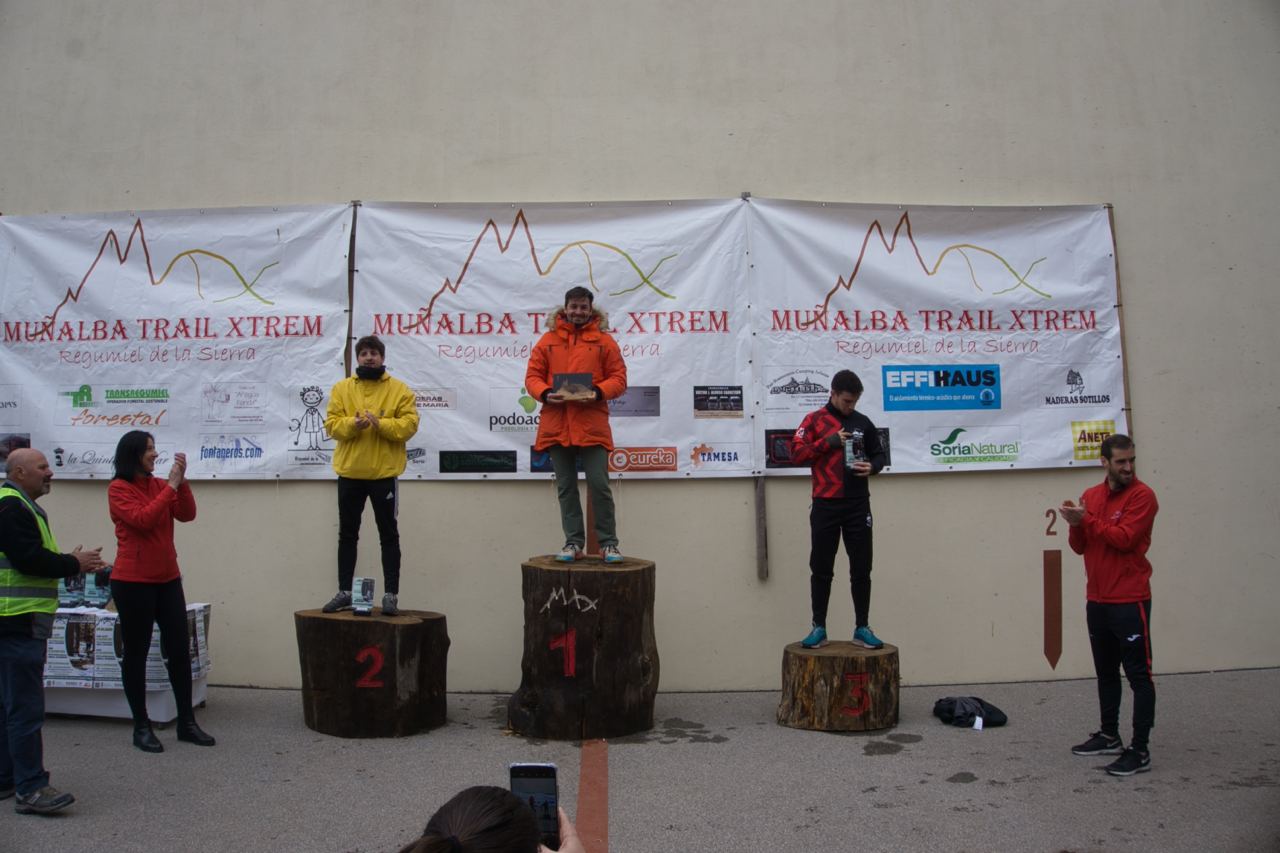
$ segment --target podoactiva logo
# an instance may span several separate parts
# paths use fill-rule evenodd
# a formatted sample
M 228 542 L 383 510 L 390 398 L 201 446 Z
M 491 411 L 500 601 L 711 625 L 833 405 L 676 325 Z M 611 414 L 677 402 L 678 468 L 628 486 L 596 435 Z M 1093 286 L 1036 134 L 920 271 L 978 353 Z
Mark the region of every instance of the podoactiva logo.
M 931 436 L 939 436 L 929 444 L 930 457 L 934 462 L 942 464 L 976 464 L 1016 462 L 1020 456 L 1020 434 L 1017 427 L 1001 426 L 984 426 L 980 427 L 954 427 L 945 432 L 941 429 L 929 431 Z
M 522 388 L 492 389 L 490 394 L 489 432 L 532 432 L 537 430 L 540 419 L 537 401 Z
M 609 454 L 609 470 L 615 472 L 677 471 L 677 448 L 673 446 L 655 446 L 653 447 L 617 447 Z

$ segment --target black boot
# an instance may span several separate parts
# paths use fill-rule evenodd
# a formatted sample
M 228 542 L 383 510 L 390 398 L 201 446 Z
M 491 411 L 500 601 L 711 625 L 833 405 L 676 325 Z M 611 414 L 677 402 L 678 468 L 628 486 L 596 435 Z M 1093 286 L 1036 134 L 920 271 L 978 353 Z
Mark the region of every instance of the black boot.
M 135 722 L 133 736 L 133 745 L 144 752 L 159 753 L 164 752 L 164 747 L 154 733 L 150 721 L 144 721 L 140 723 Z
M 216 742 L 215 738 L 209 735 L 200 728 L 193 718 L 185 721 L 179 721 L 176 726 L 176 734 L 179 741 L 188 742 L 200 746 L 213 746 Z

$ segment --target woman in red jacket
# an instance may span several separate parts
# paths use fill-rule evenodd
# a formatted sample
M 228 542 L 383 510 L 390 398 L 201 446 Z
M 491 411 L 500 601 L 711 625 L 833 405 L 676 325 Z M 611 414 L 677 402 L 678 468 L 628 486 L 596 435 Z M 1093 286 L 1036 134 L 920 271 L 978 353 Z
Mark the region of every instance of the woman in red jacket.
M 152 435 L 137 430 L 126 433 L 117 444 L 114 476 L 108 490 L 110 516 L 115 525 L 118 547 L 111 578 L 111 590 L 119 615 L 119 626 L 123 639 L 122 682 L 134 721 L 133 744 L 145 752 L 162 752 L 164 748 L 152 729 L 146 706 L 146 662 L 151 643 L 153 623 L 159 625 L 162 648 L 178 711 L 177 740 L 211 747 L 216 741 L 196 724 L 192 707 L 192 682 L 186 604 L 173 539 L 174 520 L 189 522 L 197 516 L 194 497 L 185 476 L 186 455 L 178 452 L 165 481 L 152 476 L 157 455 Z

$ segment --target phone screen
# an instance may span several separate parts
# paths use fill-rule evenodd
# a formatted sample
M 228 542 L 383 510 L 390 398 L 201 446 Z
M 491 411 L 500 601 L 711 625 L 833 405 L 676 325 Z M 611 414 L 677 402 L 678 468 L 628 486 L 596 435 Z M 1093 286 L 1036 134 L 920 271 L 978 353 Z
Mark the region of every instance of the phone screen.
M 550 763 L 512 763 L 510 767 L 510 787 L 512 792 L 529 805 L 538 821 L 541 843 L 554 850 L 559 848 L 557 766 Z

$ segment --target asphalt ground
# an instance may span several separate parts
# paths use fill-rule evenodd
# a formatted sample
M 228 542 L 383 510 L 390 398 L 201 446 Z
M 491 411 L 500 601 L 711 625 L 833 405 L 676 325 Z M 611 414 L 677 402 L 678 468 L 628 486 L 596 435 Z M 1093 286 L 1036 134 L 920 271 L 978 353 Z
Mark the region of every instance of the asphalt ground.
M 1159 676 L 1151 772 L 1120 779 L 1101 770 L 1111 757 L 1077 758 L 1068 749 L 1096 728 L 1096 692 L 1092 680 L 902 688 L 899 726 L 870 734 L 837 734 L 787 729 L 774 723 L 778 692 L 658 694 L 654 730 L 589 747 L 607 761 L 608 850 L 620 853 L 655 851 L 1280 851 L 1280 669 Z M 45 726 L 46 761 L 55 785 L 76 794 L 77 804 L 53 817 L 16 815 L 11 800 L 0 803 L 0 851 L 392 851 L 419 833 L 433 810 L 459 790 L 474 784 L 504 784 L 509 761 L 551 761 L 560 765 L 561 801 L 576 813 L 582 744 L 524 739 L 504 731 L 506 694 L 449 694 L 447 726 L 403 739 L 345 740 L 307 730 L 298 691 L 213 687 L 198 720 L 219 742 L 211 749 L 176 742 L 171 726 L 158 731 L 167 751 L 148 755 L 132 748 L 128 721 L 52 716 Z M 944 725 L 930 714 L 937 697 L 977 695 L 1007 711 L 1009 726 L 976 731 Z M 1122 722 L 1132 709 L 1126 686 Z M 604 784 L 583 795 L 604 797 Z

